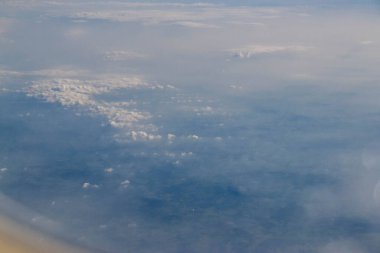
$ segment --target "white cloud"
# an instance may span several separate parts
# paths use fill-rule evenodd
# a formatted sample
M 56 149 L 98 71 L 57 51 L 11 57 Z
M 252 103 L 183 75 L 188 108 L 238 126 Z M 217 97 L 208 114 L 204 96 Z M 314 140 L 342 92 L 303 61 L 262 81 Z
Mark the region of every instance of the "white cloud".
M 144 54 L 136 52 L 131 51 L 119 50 L 115 50 L 113 51 L 108 51 L 104 54 L 105 58 L 106 59 L 112 61 L 124 61 L 138 59 L 143 59 L 148 57 Z
M 91 188 L 95 189 L 99 188 L 99 185 L 95 184 L 92 184 L 88 182 L 84 182 L 86 183 L 83 183 L 82 188 L 85 189 L 91 189 Z
M 242 90 L 243 88 L 243 86 L 238 84 L 231 84 L 233 85 L 229 85 L 228 87 L 235 90 Z
M 83 182 L 82 188 L 85 189 L 89 188 L 91 184 L 87 182 L 85 182 L 84 184 Z
M 107 120 L 109 125 L 116 128 L 121 129 L 126 133 L 130 140 L 139 141 L 143 140 L 148 141 L 160 140 L 162 136 L 148 131 L 152 131 L 155 127 L 149 124 L 144 124 L 152 117 L 149 112 L 140 111 L 134 108 L 136 101 L 111 102 L 99 100 L 94 96 L 98 95 L 108 93 L 118 90 L 125 89 L 156 89 L 156 85 L 150 85 L 138 77 L 133 76 L 129 77 L 123 77 L 104 77 L 99 79 L 89 80 L 85 80 L 66 78 L 41 80 L 33 82 L 31 87 L 25 90 L 28 96 L 39 98 L 52 103 L 58 103 L 64 106 L 69 106 L 78 108 L 92 114 L 104 116 Z M 164 89 L 164 86 L 159 85 L 159 89 Z
M 110 174 L 114 172 L 114 169 L 110 167 L 111 168 L 108 168 L 104 169 L 104 172 L 108 174 Z
M 251 58 L 255 56 L 262 55 L 282 54 L 285 53 L 295 53 L 304 52 L 309 50 L 312 48 L 299 45 L 293 45 L 287 46 L 279 45 L 281 46 L 275 45 L 277 46 L 269 45 L 252 45 L 244 47 L 230 50 L 230 53 L 232 53 L 232 56 L 235 57 L 242 59 L 247 59 Z
M 189 13 L 184 12 L 184 13 L 170 11 L 164 10 L 151 10 L 148 9 L 144 10 L 123 10 L 88 12 L 82 12 L 78 13 L 73 16 L 74 18 L 89 19 L 98 19 L 115 21 L 122 22 L 143 22 L 147 24 L 155 24 L 163 22 L 176 22 L 190 20 L 194 20 L 194 17 L 189 16 Z
M 216 28 L 223 24 L 248 24 L 252 25 L 263 24 L 256 19 L 280 17 L 282 13 L 287 11 L 285 9 L 238 7 L 229 7 L 221 5 L 199 4 L 128 4 L 126 5 L 120 5 L 118 9 L 113 9 L 94 11 L 81 11 L 69 16 L 75 19 L 86 20 L 105 20 L 119 22 L 138 22 L 146 25 L 167 24 L 181 25 L 192 28 Z
M 201 138 L 197 135 L 193 134 L 194 135 L 190 135 L 189 134 L 188 139 L 194 140 L 195 141 L 200 139 Z
M 169 133 L 167 136 L 167 138 L 169 142 L 173 142 L 176 138 L 176 135 L 172 134 Z
M 50 102 L 57 102 L 63 105 L 86 105 L 95 107 L 99 105 L 92 98 L 92 96 L 110 92 L 114 90 L 137 87 L 146 85 L 139 77 L 123 77 L 121 78 L 117 78 L 92 80 L 64 79 L 56 79 L 37 81 L 33 82 L 33 84 L 27 91 L 28 95 L 43 98 Z
M 23 74 L 21 72 L 15 71 L 5 69 L 1 69 L 0 67 L 0 78 L 6 78 L 13 77 L 22 76 Z
M 216 25 L 199 22 L 189 21 L 181 21 L 176 23 L 176 24 L 182 26 L 192 28 L 196 28 L 209 29 L 218 28 L 218 26 Z
M 124 189 L 128 188 L 129 184 L 130 186 L 130 181 L 129 180 L 125 180 L 120 183 L 120 188 Z
M 27 71 L 17 71 L 5 69 L 0 68 L 0 78 L 7 78 L 22 77 L 53 78 L 79 78 L 85 76 L 90 76 L 91 74 L 87 71 L 79 69 L 74 69 L 68 66 L 60 66 L 62 67 L 43 69 Z
M 181 154 L 181 157 L 188 157 L 193 155 L 193 152 L 181 152 L 180 156 Z
M 201 115 L 211 115 L 216 113 L 216 111 L 213 107 L 209 106 L 204 106 L 206 107 L 194 108 L 193 110 L 196 114 L 200 116 Z
M 63 67 L 56 68 L 44 69 L 24 72 L 24 74 L 29 75 L 38 76 L 46 78 L 48 77 L 51 78 L 56 78 L 79 77 L 87 75 L 89 75 L 88 71 L 81 70 L 77 69 L 73 69 L 69 67 L 67 67 L 61 66 Z
M 148 133 L 144 131 L 131 131 L 130 134 L 131 139 L 135 141 L 154 141 L 161 140 L 162 138 L 162 136 L 160 135 Z

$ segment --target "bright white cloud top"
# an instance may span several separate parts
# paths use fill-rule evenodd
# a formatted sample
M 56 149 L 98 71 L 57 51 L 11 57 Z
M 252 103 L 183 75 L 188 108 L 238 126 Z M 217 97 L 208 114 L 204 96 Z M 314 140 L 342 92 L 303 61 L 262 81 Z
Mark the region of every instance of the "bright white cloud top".
M 152 116 L 149 112 L 138 111 L 134 108 L 135 102 L 131 100 L 120 102 L 108 102 L 97 99 L 94 97 L 105 94 L 122 90 L 135 89 L 164 89 L 165 87 L 161 85 L 150 85 L 145 82 L 139 77 L 112 77 L 103 79 L 93 80 L 61 79 L 44 80 L 35 82 L 27 90 L 27 95 L 43 99 L 52 103 L 59 103 L 65 106 L 74 106 L 81 110 L 86 112 L 103 116 L 107 118 L 108 122 L 111 126 L 125 130 L 132 140 L 156 140 L 161 138 L 159 135 L 145 132 L 146 131 L 154 131 L 155 127 L 146 123 Z

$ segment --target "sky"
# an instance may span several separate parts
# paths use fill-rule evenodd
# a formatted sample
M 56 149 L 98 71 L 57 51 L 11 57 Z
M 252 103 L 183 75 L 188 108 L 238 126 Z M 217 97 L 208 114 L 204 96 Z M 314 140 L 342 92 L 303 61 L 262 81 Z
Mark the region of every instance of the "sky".
M 202 3 L 191 1 L 164 2 L 156 1 L 32 1 L 0 1 L 0 190 L 7 201 L 0 205 L 0 213 L 55 238 L 99 252 L 261 252 L 370 253 L 379 251 L 380 217 L 379 125 L 380 121 L 379 86 L 380 18 L 376 1 L 206 1 Z

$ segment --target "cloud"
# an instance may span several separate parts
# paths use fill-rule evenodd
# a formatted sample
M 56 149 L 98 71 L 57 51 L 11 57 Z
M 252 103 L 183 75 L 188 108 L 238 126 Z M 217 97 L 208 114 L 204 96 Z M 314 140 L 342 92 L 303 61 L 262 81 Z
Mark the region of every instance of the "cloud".
M 95 184 L 92 184 L 88 182 L 84 182 L 86 183 L 83 183 L 82 188 L 87 190 L 88 189 L 92 189 L 90 188 L 95 189 L 99 188 L 99 185 Z
M 258 18 L 273 18 L 273 16 L 279 17 L 282 13 L 287 11 L 285 9 L 241 7 L 235 7 L 211 4 L 166 4 L 162 3 L 154 4 L 130 4 L 121 4 L 118 9 L 113 9 L 93 11 L 81 11 L 70 15 L 71 18 L 85 20 L 104 20 L 116 22 L 138 22 L 146 25 L 169 24 L 179 25 L 191 28 L 215 28 L 220 27 L 220 24 L 258 24 L 262 25 L 262 23 L 257 21 Z
M 144 131 L 131 131 L 130 134 L 132 140 L 137 141 L 155 141 L 163 139 L 161 135 L 153 134 L 148 133 Z
M 200 139 L 201 138 L 197 135 L 193 134 L 194 135 L 189 135 L 188 138 L 189 139 L 196 141 Z
M 167 138 L 170 143 L 171 143 L 176 139 L 176 135 L 172 134 L 168 133 L 170 134 L 167 134 Z
M 360 247 L 361 246 L 353 241 L 347 240 L 340 240 L 338 241 L 330 242 L 319 251 L 319 253 L 366 253 L 368 252 L 366 251 Z
M 108 174 L 112 174 L 114 171 L 114 169 L 110 167 L 111 168 L 108 168 L 104 169 L 104 172 Z
M 377 151 L 362 151 L 358 162 L 355 158 L 343 157 L 343 169 L 338 173 L 340 183 L 339 187 L 335 189 L 317 189 L 314 193 L 318 200 L 314 203 L 313 207 L 319 210 L 318 216 L 323 217 L 334 215 L 349 216 L 355 216 L 367 219 L 371 217 L 375 217 L 380 218 L 379 210 L 380 210 L 380 173 L 379 169 L 380 165 L 380 161 Z
M 125 180 L 120 183 L 120 187 L 121 189 L 125 189 L 128 188 L 129 184 L 130 186 L 130 181 L 129 180 Z
M 0 78 L 8 78 L 20 76 L 23 76 L 23 73 L 16 71 L 11 70 L 3 69 L 0 68 Z
M 196 28 L 209 29 L 218 28 L 218 26 L 216 25 L 209 24 L 200 22 L 186 21 L 181 21 L 176 23 L 176 24 L 182 26 L 192 28 Z
M 105 59 L 112 61 L 125 61 L 138 59 L 142 59 L 147 58 L 147 55 L 140 53 L 131 51 L 119 50 L 115 50 L 113 51 L 107 51 L 104 55 Z
M 85 76 L 89 76 L 92 74 L 88 71 L 79 69 L 75 69 L 68 66 L 61 66 L 61 67 L 45 69 L 34 70 L 28 71 L 17 71 L 13 70 L 3 69 L 0 68 L 0 78 L 12 78 L 16 77 L 43 78 L 79 78 Z
M 193 17 L 187 12 L 177 12 L 165 10 L 148 10 L 128 10 L 108 11 L 86 12 L 79 12 L 71 17 L 76 18 L 94 20 L 98 19 L 103 20 L 115 21 L 120 22 L 142 22 L 146 24 L 156 24 L 164 22 L 171 22 L 176 23 L 182 21 L 187 21 L 189 20 L 194 21 L 194 19 L 199 20 Z
M 307 47 L 299 45 L 282 46 L 282 45 L 278 46 L 266 45 L 253 45 L 245 47 L 229 50 L 233 57 L 234 57 L 242 59 L 247 59 L 252 58 L 256 56 L 263 55 L 272 55 L 288 53 L 295 53 L 304 52 L 310 50 L 310 47 Z
M 80 77 L 85 75 L 89 75 L 91 74 L 87 71 L 78 69 L 74 69 L 69 67 L 64 67 L 64 66 L 57 68 L 45 69 L 30 71 L 24 72 L 19 74 L 38 76 L 46 78 L 57 78 Z
M 27 89 L 27 94 L 31 96 L 40 97 L 50 102 L 57 102 L 63 105 L 83 105 L 92 106 L 93 104 L 94 110 L 99 105 L 101 109 L 101 104 L 97 104 L 92 98 L 93 95 L 97 95 L 119 89 L 132 88 L 146 85 L 142 80 L 137 77 L 122 77 L 120 78 L 116 78 L 92 80 L 67 79 L 56 79 L 37 81 L 33 82 L 32 86 Z
M 170 85 L 163 85 L 156 83 L 152 84 L 148 83 L 139 76 L 130 76 L 108 75 L 96 74 L 83 70 L 66 67 L 46 69 L 28 71 L 15 71 L 0 69 L 0 78 L 4 79 L 7 78 L 24 77 L 38 79 L 25 88 L 20 90 L 30 96 L 52 103 L 58 103 L 66 107 L 72 107 L 83 112 L 93 115 L 99 115 L 105 117 L 108 125 L 118 129 L 123 130 L 124 134 L 115 135 L 115 138 L 120 141 L 130 140 L 137 141 L 154 141 L 161 140 L 162 136 L 156 133 L 157 129 L 153 124 L 147 122 L 153 117 L 149 112 L 138 110 L 136 101 L 132 99 L 119 102 L 105 101 L 96 97 L 100 95 L 114 92 L 118 90 L 133 89 L 158 90 L 173 89 L 174 87 Z M 0 91 L 8 91 L 8 88 L 2 88 Z M 86 78 L 90 76 L 97 77 L 93 79 Z
M 39 98 L 51 103 L 58 103 L 64 106 L 74 107 L 92 114 L 104 116 L 107 120 L 110 126 L 126 131 L 126 136 L 129 136 L 131 140 L 157 140 L 161 139 L 161 135 L 145 132 L 153 129 L 152 125 L 143 123 L 152 117 L 149 112 L 140 111 L 134 108 L 135 101 L 112 102 L 105 101 L 95 98 L 95 96 L 123 89 L 155 89 L 155 85 L 149 85 L 139 77 L 133 76 L 127 77 L 123 77 L 112 77 L 100 79 L 88 80 L 73 79 L 69 78 L 53 79 L 49 79 L 34 81 L 30 87 L 24 90 L 28 96 Z M 160 84 L 160 89 L 165 87 Z
M 212 115 L 216 113 L 216 111 L 213 107 L 209 106 L 204 106 L 206 107 L 193 108 L 193 110 L 196 114 L 196 115 L 200 116 L 207 115 Z

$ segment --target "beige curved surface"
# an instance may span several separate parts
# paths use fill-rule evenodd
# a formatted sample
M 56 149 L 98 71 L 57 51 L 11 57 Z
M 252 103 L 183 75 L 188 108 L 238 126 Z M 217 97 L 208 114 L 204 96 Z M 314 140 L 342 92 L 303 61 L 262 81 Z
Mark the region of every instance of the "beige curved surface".
M 0 216 L 0 252 L 3 253 L 90 253 L 88 252 L 66 244 L 55 239 L 50 238 L 38 232 L 36 232 L 29 228 L 21 225 L 6 218 Z

